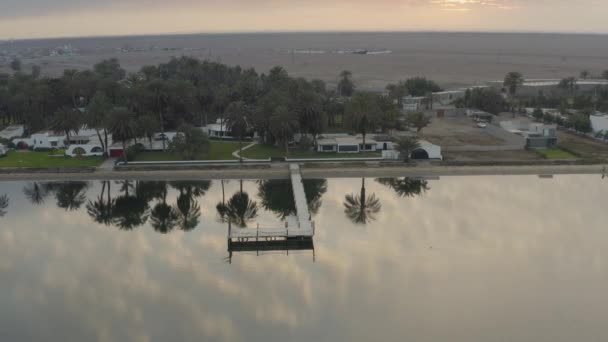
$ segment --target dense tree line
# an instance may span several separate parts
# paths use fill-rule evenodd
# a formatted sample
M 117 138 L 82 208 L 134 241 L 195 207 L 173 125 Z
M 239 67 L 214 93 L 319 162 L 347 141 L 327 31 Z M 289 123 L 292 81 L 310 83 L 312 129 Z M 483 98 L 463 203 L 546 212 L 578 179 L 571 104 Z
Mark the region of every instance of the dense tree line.
M 350 71 L 342 71 L 337 91 L 327 89 L 324 81 L 290 77 L 282 67 L 274 67 L 267 73 L 258 74 L 255 70 L 229 66 L 182 56 L 156 66 L 143 66 L 139 72 L 127 73 L 116 59 L 104 60 L 89 70 L 65 70 L 61 77 L 41 77 L 39 68 L 26 73 L 16 63 L 13 75 L 0 75 L 0 125 L 23 124 L 29 133 L 48 128 L 67 135 L 76 134 L 81 127 L 95 129 L 106 151 L 109 133 L 122 142 L 138 137 L 151 137 L 153 132 L 163 132 L 190 126 L 202 126 L 218 119 L 238 137 L 242 137 L 255 128 L 263 141 L 288 148 L 295 132 L 310 135 L 313 140 L 329 126 L 336 126 L 362 133 L 368 130 L 389 129 L 394 125 L 397 108 L 389 98 L 383 98 L 380 94 L 356 92 Z M 373 109 L 373 113 L 360 117 L 363 107 Z

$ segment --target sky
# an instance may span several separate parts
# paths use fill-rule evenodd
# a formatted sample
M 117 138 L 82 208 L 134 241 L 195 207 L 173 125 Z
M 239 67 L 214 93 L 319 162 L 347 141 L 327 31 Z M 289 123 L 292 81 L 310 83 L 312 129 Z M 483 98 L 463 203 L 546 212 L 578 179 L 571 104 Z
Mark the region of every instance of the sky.
M 261 32 L 268 31 L 487 31 L 608 33 L 608 28 L 605 24 L 605 15 L 608 11 L 608 1 L 600 0 L 355 0 L 171 0 L 0 0 L 0 39 L 172 33 Z

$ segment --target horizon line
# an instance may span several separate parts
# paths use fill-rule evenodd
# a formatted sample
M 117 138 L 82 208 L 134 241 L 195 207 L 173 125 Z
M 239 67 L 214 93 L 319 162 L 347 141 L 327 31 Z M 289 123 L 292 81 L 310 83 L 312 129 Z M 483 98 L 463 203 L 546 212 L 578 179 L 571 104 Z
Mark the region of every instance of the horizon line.
M 48 40 L 69 39 L 89 39 L 112 38 L 144 37 L 167 36 L 178 36 L 215 35 L 249 35 L 272 34 L 371 34 L 375 33 L 384 34 L 429 33 L 448 34 L 515 34 L 562 35 L 584 35 L 603 36 L 608 35 L 608 32 L 565 31 L 541 31 L 513 30 L 509 31 L 503 30 L 271 30 L 249 31 L 236 31 L 230 31 L 206 32 L 202 31 L 168 32 L 146 33 L 94 35 L 76 36 L 67 35 L 63 36 L 32 37 L 24 38 L 0 38 L 0 43 L 19 41 Z

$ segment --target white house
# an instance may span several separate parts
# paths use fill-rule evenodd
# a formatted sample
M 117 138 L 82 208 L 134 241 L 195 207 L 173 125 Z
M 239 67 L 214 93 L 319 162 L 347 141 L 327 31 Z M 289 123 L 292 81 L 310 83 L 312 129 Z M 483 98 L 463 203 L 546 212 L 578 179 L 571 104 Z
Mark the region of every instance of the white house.
M 434 92 L 433 95 L 433 101 L 440 104 L 444 105 L 448 105 L 452 104 L 455 100 L 466 97 L 465 96 L 465 90 L 448 90 L 450 91 Z
M 425 97 L 416 97 L 408 96 L 403 98 L 403 110 L 407 113 L 412 112 L 416 112 L 421 110 Z
M 12 140 L 13 144 L 20 149 L 26 149 L 31 148 L 35 150 L 38 149 L 45 149 L 64 148 L 65 144 L 66 136 L 54 134 L 53 132 L 46 131 L 34 134 L 33 134 L 28 138 L 17 138 Z
M 438 145 L 433 144 L 425 140 L 419 140 L 419 148 L 413 150 L 410 156 L 411 159 L 429 159 L 442 160 L 441 147 Z
M 11 125 L 13 126 L 9 126 L 4 129 L 0 131 L 0 138 L 4 139 L 9 140 L 23 136 L 25 129 L 24 131 L 24 126 L 20 125 Z
M 596 112 L 595 114 L 590 115 L 590 118 L 592 129 L 594 133 L 601 132 L 608 132 L 608 115 L 601 113 Z
M 362 136 L 354 136 L 344 135 L 342 136 L 326 137 L 317 140 L 317 145 L 316 147 L 318 152 L 326 152 L 349 153 L 372 152 L 376 151 L 378 142 L 370 138 L 366 138 L 365 145 L 363 145 L 363 140 Z
M 101 145 L 94 144 L 88 145 L 83 145 L 75 144 L 69 146 L 66 151 L 64 155 L 71 157 L 80 157 L 99 156 L 103 156 L 103 150 Z

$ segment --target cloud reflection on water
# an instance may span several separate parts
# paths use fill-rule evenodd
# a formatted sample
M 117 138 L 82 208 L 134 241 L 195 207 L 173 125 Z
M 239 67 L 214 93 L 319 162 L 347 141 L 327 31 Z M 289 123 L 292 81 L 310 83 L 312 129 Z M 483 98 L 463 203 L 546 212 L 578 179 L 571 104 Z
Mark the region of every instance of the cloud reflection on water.
M 226 225 L 217 221 L 216 204 L 222 200 L 220 181 L 213 181 L 204 195 L 197 198 L 201 221 L 193 231 L 174 230 L 166 234 L 157 234 L 148 223 L 129 231 L 92 223 L 84 206 L 75 212 L 58 208 L 52 200 L 33 208 L 21 191 L 24 183 L 1 184 L 12 200 L 10 214 L 0 219 L 0 334 L 6 340 L 129 340 L 133 341 L 192 340 L 361 340 L 380 339 L 390 341 L 408 337 L 415 340 L 520 340 L 555 341 L 604 339 L 603 319 L 608 313 L 608 301 L 603 294 L 608 281 L 606 262 L 608 239 L 602 209 L 608 183 L 595 176 L 558 176 L 551 180 L 520 176 L 496 177 L 449 177 L 427 182 L 428 189 L 410 198 L 395 191 L 393 184 L 366 179 L 366 192 L 375 193 L 383 205 L 375 221 L 356 226 L 344 214 L 344 195 L 360 191 L 361 179 L 329 179 L 317 214 L 316 263 L 308 253 L 263 255 L 238 254 L 231 265 L 226 264 Z M 276 213 L 262 209 L 257 220 L 267 224 L 280 223 Z M 245 181 L 242 189 L 258 201 L 259 183 Z M 238 180 L 225 183 L 226 198 L 240 191 Z M 92 181 L 86 197 L 93 200 L 99 195 L 102 185 Z M 175 204 L 181 192 L 171 188 L 166 197 L 167 203 Z M 112 196 L 120 196 L 119 186 L 113 186 Z

